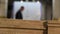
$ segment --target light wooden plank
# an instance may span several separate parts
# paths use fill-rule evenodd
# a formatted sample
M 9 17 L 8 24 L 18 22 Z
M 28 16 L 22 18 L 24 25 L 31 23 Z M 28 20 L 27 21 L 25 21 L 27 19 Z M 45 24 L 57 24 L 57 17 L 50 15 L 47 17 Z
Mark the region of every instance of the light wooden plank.
M 56 20 L 51 20 L 53 21 L 48 21 L 48 34 L 60 34 L 60 21 Z
M 0 27 L 0 34 L 43 34 L 43 30 L 27 30 L 15 29 L 1 29 Z
M 10 27 L 23 28 L 32 28 L 41 29 L 45 29 L 43 25 L 44 21 L 37 21 L 25 20 L 20 20 L 8 19 L 0 19 L 0 27 Z
M 48 20 L 48 23 L 52 23 L 51 24 L 53 23 L 56 24 L 60 24 L 60 21 L 58 20 Z
M 52 27 L 49 27 L 48 30 L 48 34 L 60 34 L 60 28 L 54 27 L 56 28 Z
M 60 27 L 60 21 L 56 20 L 52 20 L 48 21 L 48 26 L 50 26 L 53 27 L 51 26 L 56 27 Z

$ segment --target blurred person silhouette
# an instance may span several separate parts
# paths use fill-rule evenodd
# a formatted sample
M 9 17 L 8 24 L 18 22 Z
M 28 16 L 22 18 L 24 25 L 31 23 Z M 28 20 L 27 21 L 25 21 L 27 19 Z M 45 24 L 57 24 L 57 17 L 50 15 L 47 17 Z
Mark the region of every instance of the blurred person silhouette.
M 24 9 L 24 6 L 20 6 L 22 7 L 17 11 L 16 16 L 15 18 L 18 19 L 23 19 L 22 13 Z

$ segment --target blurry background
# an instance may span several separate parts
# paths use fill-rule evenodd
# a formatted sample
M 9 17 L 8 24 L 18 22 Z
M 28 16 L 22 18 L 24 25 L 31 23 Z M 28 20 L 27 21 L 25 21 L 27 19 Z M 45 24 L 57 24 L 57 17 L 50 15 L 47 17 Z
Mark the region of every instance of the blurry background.
M 35 2 L 39 1 L 41 3 L 41 7 L 43 7 L 39 10 L 41 10 L 41 16 L 42 14 L 41 19 L 41 20 L 50 19 L 52 19 L 52 14 L 51 16 L 52 10 L 52 0 L 22 0 L 23 2 Z M 16 1 L 19 1 L 20 3 L 21 0 L 9 0 L 5 1 L 5 4 L 8 5 L 4 7 L 8 7 L 6 9 L 8 10 L 3 13 L 5 13 L 4 16 L 8 18 L 14 18 L 12 17 L 14 4 L 12 4 Z M 7 3 L 7 1 L 8 1 L 8 2 Z M 4 0 L 3 0 L 3 1 L 4 1 Z
M 7 5 L 7 0 L 0 0 L 0 17 L 6 17 L 6 13 L 7 14 L 6 12 L 7 10 L 7 6 L 6 3 Z
M 22 2 L 16 1 L 14 2 L 13 13 L 13 18 L 15 19 L 17 11 L 22 7 L 20 6 L 24 6 L 24 10 L 22 14 L 23 14 L 23 19 L 26 20 L 41 20 L 41 11 L 42 7 L 41 9 L 41 3 L 39 2 L 26 2 L 20 1 Z
M 60 0 L 23 0 L 24 2 L 36 2 L 38 1 L 41 2 L 42 5 L 42 13 L 41 12 L 42 16 L 41 16 L 42 18 L 40 19 L 45 20 L 45 19 L 49 19 L 49 20 L 53 18 L 54 19 L 54 18 L 57 18 L 57 19 L 60 18 Z M 7 17 L 7 18 L 13 18 L 11 17 L 12 16 L 13 3 L 14 3 L 14 1 L 21 1 L 21 0 L 8 0 L 6 1 L 6 0 L 0 0 L 0 17 Z M 7 9 L 7 11 L 5 10 L 5 7 Z M 7 8 L 6 7 L 7 7 Z

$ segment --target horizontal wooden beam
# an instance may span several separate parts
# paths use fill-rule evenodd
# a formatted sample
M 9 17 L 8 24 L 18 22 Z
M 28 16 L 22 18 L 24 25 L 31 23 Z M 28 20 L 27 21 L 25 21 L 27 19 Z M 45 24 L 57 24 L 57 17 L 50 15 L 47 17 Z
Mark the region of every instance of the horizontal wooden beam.
M 48 21 L 48 34 L 60 34 L 60 21 L 56 20 L 52 20 Z
M 17 29 L 1 29 L 0 27 L 0 34 L 43 34 L 43 30 L 29 30 Z
M 43 25 L 44 21 L 37 21 L 25 20 L 20 20 L 16 19 L 18 20 L 12 19 L 0 19 L 0 27 L 7 27 L 20 28 L 30 28 L 41 29 L 45 29 Z

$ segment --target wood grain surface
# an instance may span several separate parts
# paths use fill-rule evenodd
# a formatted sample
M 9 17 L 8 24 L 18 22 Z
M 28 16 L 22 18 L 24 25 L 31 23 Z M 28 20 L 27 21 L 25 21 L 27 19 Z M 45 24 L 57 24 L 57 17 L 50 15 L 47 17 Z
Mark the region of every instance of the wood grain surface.
M 40 29 L 44 29 L 43 23 L 45 22 L 43 21 L 37 21 L 25 20 L 21 20 L 9 19 L 0 19 L 0 27 L 9 27 L 22 28 L 33 28 Z
M 52 21 L 48 21 L 48 34 L 60 34 L 60 21 L 54 20 Z
M 15 19 L 17 20 L 13 19 L 0 19 L 0 34 L 43 34 L 44 30 L 45 29 L 43 25 L 44 21 L 37 21 L 25 20 L 21 20 Z
M 43 34 L 43 30 L 30 30 L 18 29 L 1 29 L 0 27 L 0 34 Z

